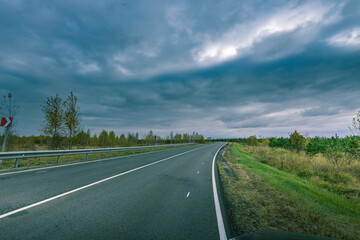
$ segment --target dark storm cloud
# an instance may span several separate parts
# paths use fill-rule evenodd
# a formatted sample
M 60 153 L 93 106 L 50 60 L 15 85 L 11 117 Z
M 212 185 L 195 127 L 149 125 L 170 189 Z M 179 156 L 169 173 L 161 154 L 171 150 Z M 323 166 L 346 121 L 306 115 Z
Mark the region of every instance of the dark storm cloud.
M 0 94 L 5 95 L 9 89 L 14 92 L 14 99 L 20 107 L 17 119 L 19 134 L 37 134 L 42 117 L 40 106 L 47 97 L 58 93 L 65 98 L 71 90 L 78 96 L 85 128 L 90 128 L 96 132 L 102 129 L 114 129 L 118 132 L 137 131 L 144 133 L 151 128 L 163 135 L 172 130 L 190 132 L 196 130 L 212 136 L 284 135 L 295 128 L 315 134 L 347 133 L 347 127 L 360 104 L 360 30 L 360 1 L 273 1 L 269 2 L 259 1 L 122 1 L 0 1 L 0 79 L 1 85 Z
M 302 115 L 305 116 L 310 116 L 308 117 L 317 116 L 330 116 L 335 115 L 339 113 L 340 109 L 332 109 L 328 107 L 324 106 L 320 106 L 320 107 L 311 108 L 304 111 Z

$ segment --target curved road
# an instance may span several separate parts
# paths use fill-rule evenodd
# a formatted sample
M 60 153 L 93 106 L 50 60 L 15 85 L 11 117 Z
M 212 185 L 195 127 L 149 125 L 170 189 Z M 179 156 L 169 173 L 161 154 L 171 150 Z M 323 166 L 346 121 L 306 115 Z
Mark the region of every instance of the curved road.
M 10 173 L 0 173 L 0 239 L 219 239 L 219 217 L 216 213 L 214 199 L 212 169 L 214 155 L 223 144 L 217 143 L 210 145 L 200 145 L 163 151 L 71 165 L 53 168 L 43 168 L 26 172 Z

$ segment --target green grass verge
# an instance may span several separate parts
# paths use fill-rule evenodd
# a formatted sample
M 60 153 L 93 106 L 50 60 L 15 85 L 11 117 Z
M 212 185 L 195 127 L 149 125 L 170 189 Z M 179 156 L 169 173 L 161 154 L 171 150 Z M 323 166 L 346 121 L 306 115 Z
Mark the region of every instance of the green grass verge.
M 293 174 L 284 172 L 262 163 L 255 160 L 251 153 L 246 152 L 241 144 L 232 144 L 226 157 L 228 164 L 236 176 L 236 178 L 228 176 L 223 166 L 219 163 L 220 174 L 224 187 L 224 191 L 229 203 L 229 209 L 231 217 L 236 226 L 234 231 L 238 234 L 263 230 L 281 230 L 298 232 L 331 237 L 342 239 L 360 239 L 360 205 L 353 201 L 345 199 L 314 184 Z

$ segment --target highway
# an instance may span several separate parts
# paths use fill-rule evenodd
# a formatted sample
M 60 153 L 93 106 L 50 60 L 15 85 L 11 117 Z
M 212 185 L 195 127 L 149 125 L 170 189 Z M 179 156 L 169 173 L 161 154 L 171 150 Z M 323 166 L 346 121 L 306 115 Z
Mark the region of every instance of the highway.
M 217 194 L 213 171 L 213 160 L 216 153 L 223 144 L 216 143 L 209 145 L 199 145 L 97 161 L 90 161 L 84 164 L 72 164 L 60 167 L 35 169 L 28 171 L 5 173 L 0 173 L 0 239 L 226 239 L 221 213 L 217 201 Z

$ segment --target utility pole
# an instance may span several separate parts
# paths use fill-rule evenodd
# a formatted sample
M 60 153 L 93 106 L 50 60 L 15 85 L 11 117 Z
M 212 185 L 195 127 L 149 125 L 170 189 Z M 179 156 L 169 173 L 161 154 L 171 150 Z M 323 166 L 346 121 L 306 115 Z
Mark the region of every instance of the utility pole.
M 5 126 L 4 132 L 4 136 L 2 148 L 2 152 L 6 151 L 5 150 L 6 142 L 9 128 L 11 125 L 9 126 Z M 12 108 L 11 110 L 12 104 L 11 106 L 12 93 L 10 92 L 8 93 L 9 107 L 9 111 L 10 119 L 12 119 Z M 5 100 L 5 95 L 4 97 L 4 102 Z

